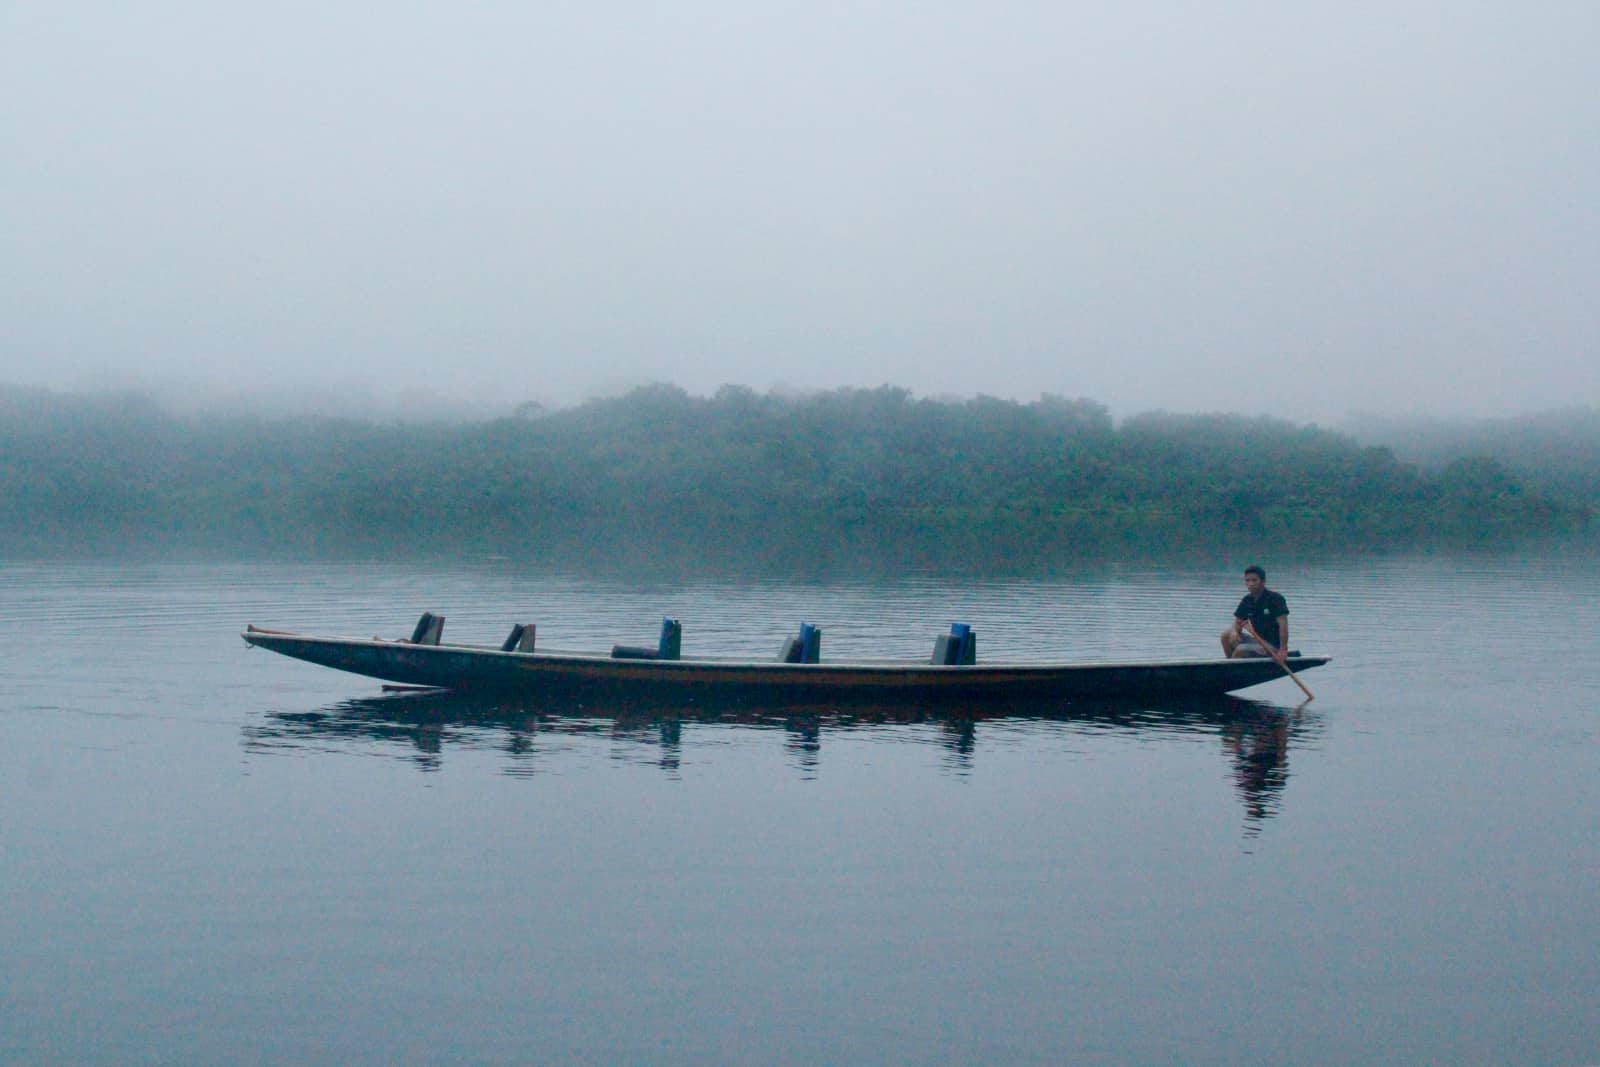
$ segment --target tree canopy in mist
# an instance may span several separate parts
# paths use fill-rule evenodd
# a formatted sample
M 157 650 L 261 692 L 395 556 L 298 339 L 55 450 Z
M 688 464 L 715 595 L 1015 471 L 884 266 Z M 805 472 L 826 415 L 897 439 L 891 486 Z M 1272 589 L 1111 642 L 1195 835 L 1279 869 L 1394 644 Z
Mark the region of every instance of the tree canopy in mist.
M 1030 404 L 984 397 L 965 401 L 922 400 L 897 387 L 782 397 L 733 386 L 701 398 L 669 385 L 565 409 L 480 422 L 385 424 L 337 419 L 173 416 L 136 397 L 79 398 L 19 389 L 0 394 L 0 530 L 13 554 L 49 555 L 206 553 L 243 557 L 467 555 L 587 562 L 670 561 L 722 566 L 893 568 L 936 566 L 1047 568 L 1116 555 L 1208 551 L 1270 555 L 1416 546 L 1506 544 L 1525 537 L 1586 529 L 1594 502 L 1531 486 L 1493 456 L 1466 457 L 1429 472 L 1335 432 L 1268 418 L 1147 414 L 1116 423 L 1099 403 L 1046 396 Z

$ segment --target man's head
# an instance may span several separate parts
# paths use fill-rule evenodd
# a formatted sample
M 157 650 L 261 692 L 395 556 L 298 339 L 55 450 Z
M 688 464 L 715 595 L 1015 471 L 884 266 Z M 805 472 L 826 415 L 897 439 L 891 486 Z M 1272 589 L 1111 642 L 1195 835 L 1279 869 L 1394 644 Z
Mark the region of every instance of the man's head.
M 1244 572 L 1244 578 L 1247 590 L 1252 595 L 1257 595 L 1264 588 L 1265 578 L 1265 570 L 1257 565 L 1249 565 Z

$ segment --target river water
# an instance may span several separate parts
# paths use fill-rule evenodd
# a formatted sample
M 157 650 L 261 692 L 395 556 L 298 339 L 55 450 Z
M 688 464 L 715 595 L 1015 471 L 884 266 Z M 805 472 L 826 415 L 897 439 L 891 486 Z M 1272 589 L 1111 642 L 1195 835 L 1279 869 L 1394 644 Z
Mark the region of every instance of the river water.
M 424 608 L 447 615 L 446 640 L 498 643 L 513 621 L 537 622 L 541 648 L 650 643 L 663 613 L 683 619 L 685 649 L 771 656 L 803 618 L 823 626 L 823 654 L 923 657 L 952 620 L 972 623 L 984 660 L 1207 657 L 1243 588 L 1235 569 L 1107 565 L 1041 580 L 647 580 L 546 573 L 526 565 L 0 564 L 0 1062 L 1070 1063 L 1594 1063 L 1600 1051 L 1600 559 L 1558 547 L 1513 558 L 1396 558 L 1271 568 L 1292 609 L 1293 644 L 1335 662 L 1305 676 L 1313 703 L 1283 679 L 1220 702 L 917 714 L 710 708 L 672 717 L 624 707 L 494 705 L 382 694 L 377 683 L 246 649 L 236 634 L 246 623 L 354 635 L 403 636 Z

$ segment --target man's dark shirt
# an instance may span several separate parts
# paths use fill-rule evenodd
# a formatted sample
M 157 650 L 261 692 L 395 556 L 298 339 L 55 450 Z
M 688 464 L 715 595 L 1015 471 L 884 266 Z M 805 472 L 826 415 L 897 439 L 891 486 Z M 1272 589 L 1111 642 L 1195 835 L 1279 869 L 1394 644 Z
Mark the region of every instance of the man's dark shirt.
M 1281 594 L 1264 588 L 1259 598 L 1245 594 L 1235 612 L 1235 618 L 1248 619 L 1260 637 L 1275 646 L 1280 645 L 1278 618 L 1290 614 L 1285 599 Z

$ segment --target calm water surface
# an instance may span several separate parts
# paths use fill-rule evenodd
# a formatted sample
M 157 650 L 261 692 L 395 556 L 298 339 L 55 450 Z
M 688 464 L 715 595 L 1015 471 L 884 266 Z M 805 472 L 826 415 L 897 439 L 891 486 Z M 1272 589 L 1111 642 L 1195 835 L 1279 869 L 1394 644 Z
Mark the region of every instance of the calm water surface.
M 1112 1062 L 1579 1063 L 1600 1061 L 1600 561 L 1555 549 L 1532 559 L 1396 559 L 1275 569 L 1271 584 L 1290 597 L 1295 645 L 1336 659 L 1305 678 L 1319 699 L 1303 708 L 1287 680 L 1224 701 L 925 715 L 744 708 L 663 717 L 638 708 L 486 704 L 381 694 L 378 684 L 244 648 L 236 634 L 246 623 L 368 636 L 402 636 L 424 608 L 447 615 L 447 640 L 498 642 L 513 621 L 537 621 L 543 648 L 649 643 L 662 613 L 683 618 L 687 650 L 772 654 L 802 618 L 824 626 L 824 655 L 924 655 L 952 619 L 973 623 L 984 659 L 1188 658 L 1210 655 L 1242 587 L 1235 571 L 1117 567 L 1043 581 L 619 581 L 508 567 L 0 564 L 0 1054 L 4 1062 L 484 1062 L 693 1063 Z

